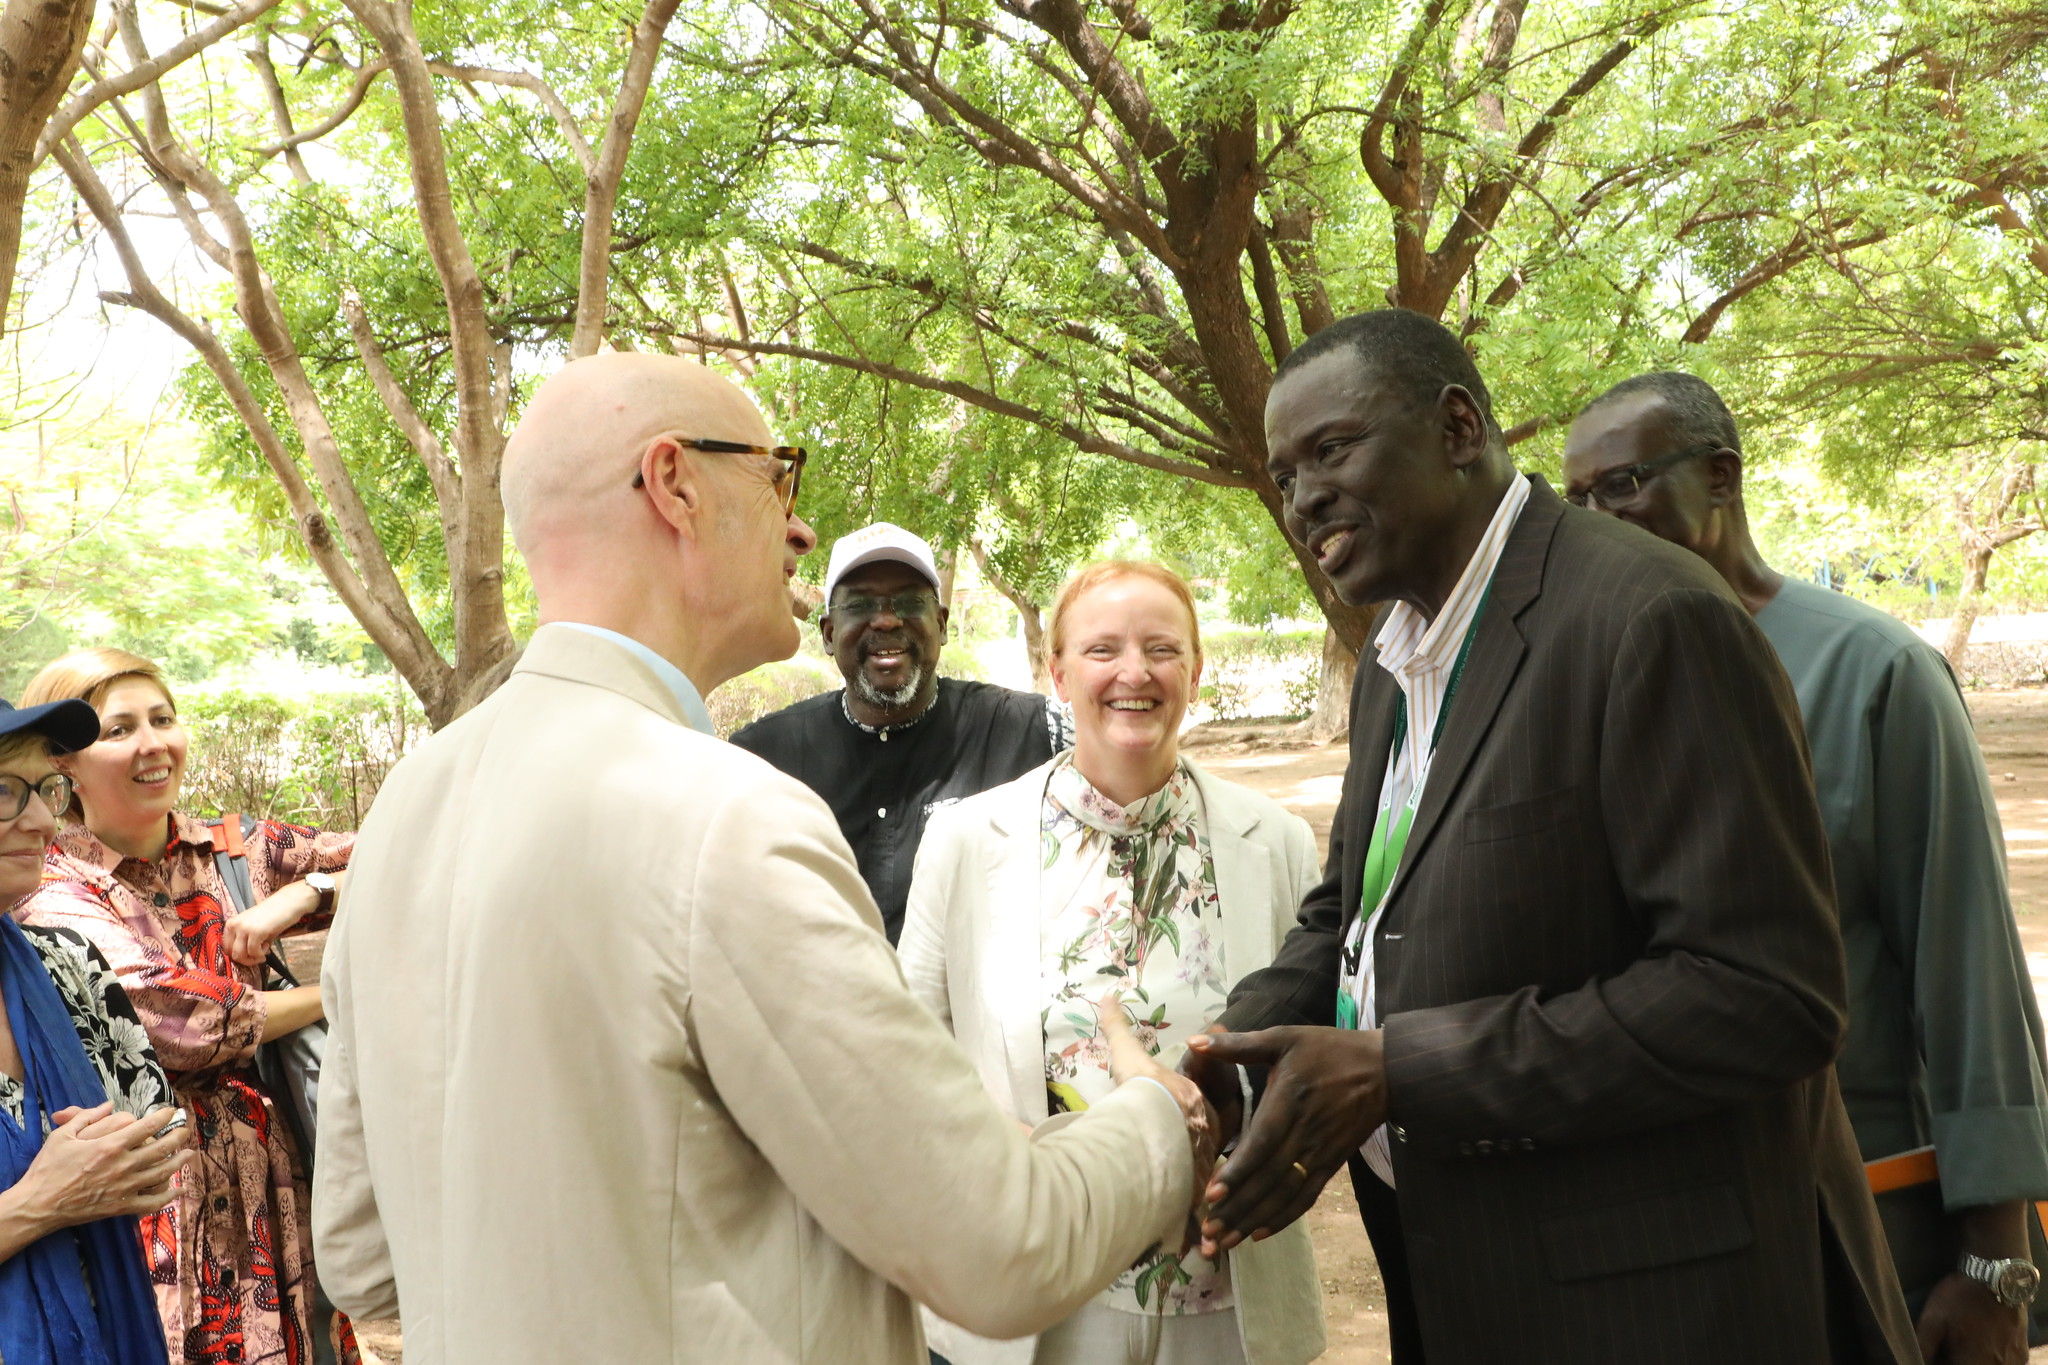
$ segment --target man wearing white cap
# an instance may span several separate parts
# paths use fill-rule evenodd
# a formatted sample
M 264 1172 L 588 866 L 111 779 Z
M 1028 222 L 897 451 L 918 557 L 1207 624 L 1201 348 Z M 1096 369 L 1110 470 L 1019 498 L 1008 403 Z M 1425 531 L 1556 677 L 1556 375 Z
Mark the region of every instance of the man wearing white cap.
M 932 550 L 925 540 L 890 523 L 876 523 L 839 539 L 829 557 L 820 634 L 848 684 L 843 690 L 795 704 L 737 731 L 731 740 L 809 786 L 830 805 L 880 910 L 892 945 L 899 936 L 915 857 L 930 810 L 1019 777 L 1072 743 L 1066 714 L 1048 697 L 978 682 L 938 678 L 937 663 L 948 619 Z

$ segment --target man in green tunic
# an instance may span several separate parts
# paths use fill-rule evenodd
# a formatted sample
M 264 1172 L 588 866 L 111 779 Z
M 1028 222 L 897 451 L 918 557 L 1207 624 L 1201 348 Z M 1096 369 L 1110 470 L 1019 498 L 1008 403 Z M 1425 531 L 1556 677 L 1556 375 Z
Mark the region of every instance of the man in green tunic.
M 1940 1208 L 1927 1227 L 1912 1225 L 1913 1208 L 1934 1209 L 1932 1188 L 1886 1200 L 1888 1232 L 1927 1359 L 1976 1365 L 2025 1361 L 2025 1312 L 2039 1278 L 2028 1260 L 2028 1205 L 2048 1197 L 2048 1084 L 2043 1077 L 2040 1021 L 2008 899 L 1999 819 L 1964 702 L 1943 657 L 1890 615 L 1841 594 L 1783 576 L 1765 563 L 1749 534 L 1741 489 L 1742 458 L 1735 424 L 1721 396 L 1697 377 L 1667 371 L 1631 378 L 1593 401 L 1570 429 L 1564 471 L 1568 500 L 1607 512 L 1700 555 L 1724 577 L 1773 644 L 1794 686 L 1807 730 L 1815 781 L 1830 843 L 1849 972 L 1850 1032 L 1837 1066 L 1841 1089 L 1866 1163 L 1931 1146 L 1938 1163 Z

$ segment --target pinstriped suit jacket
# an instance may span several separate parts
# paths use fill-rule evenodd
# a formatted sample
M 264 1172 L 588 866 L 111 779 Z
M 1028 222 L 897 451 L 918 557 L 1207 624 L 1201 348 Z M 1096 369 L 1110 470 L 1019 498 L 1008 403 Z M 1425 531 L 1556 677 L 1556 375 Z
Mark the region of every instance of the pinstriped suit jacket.
M 1430 1365 L 1477 1365 L 1510 1357 L 1536 1365 L 1811 1365 L 1828 1360 L 1828 1313 L 1858 1322 L 1864 1360 L 1918 1362 L 1912 1330 L 1891 1271 L 1829 1063 L 1844 1037 L 1845 977 L 1824 841 L 1794 699 L 1767 641 L 1705 563 L 1619 521 L 1565 506 L 1539 479 L 1505 549 L 1376 943 L 1400 1207 Z M 1333 1021 L 1340 939 L 1358 908 L 1360 875 L 1392 733 L 1397 685 L 1367 658 L 1354 685 L 1351 755 L 1327 870 L 1272 966 L 1239 982 L 1224 1020 L 1234 1028 Z M 1823 1275 L 1823 1245 L 1840 1246 L 1849 1274 Z

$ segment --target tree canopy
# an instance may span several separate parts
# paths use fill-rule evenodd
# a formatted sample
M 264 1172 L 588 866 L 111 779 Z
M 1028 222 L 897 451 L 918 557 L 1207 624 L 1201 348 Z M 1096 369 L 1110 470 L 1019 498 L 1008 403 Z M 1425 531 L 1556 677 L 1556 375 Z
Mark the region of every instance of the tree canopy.
M 1396 303 L 1444 319 L 1477 352 L 1510 438 L 1539 469 L 1577 406 L 1629 372 L 1675 363 L 1721 382 L 1752 430 L 1811 434 L 1841 467 L 1875 471 L 1904 460 L 2004 458 L 2041 435 L 2048 252 L 2041 225 L 2048 21 L 2017 0 L 1953 0 L 1886 8 L 1849 0 L 1728 8 L 1677 0 L 726 0 L 580 5 L 251 0 L 214 18 L 120 0 L 42 142 L 65 181 L 42 192 L 95 230 L 124 279 L 105 296 L 158 319 L 193 353 L 185 394 L 210 431 L 207 465 L 247 508 L 285 526 L 440 724 L 459 712 L 512 646 L 520 593 L 497 508 L 496 463 L 526 384 L 564 358 L 608 345 L 694 354 L 748 376 L 783 432 L 819 451 L 807 508 L 826 537 L 881 516 L 978 560 L 1026 612 L 1071 565 L 1134 520 L 1234 584 L 1251 616 L 1319 608 L 1338 670 L 1364 642 L 1368 613 L 1344 604 L 1280 531 L 1261 418 L 1274 366 L 1301 339 L 1343 313 Z M 210 273 L 163 278 L 136 243 L 143 214 L 170 215 Z

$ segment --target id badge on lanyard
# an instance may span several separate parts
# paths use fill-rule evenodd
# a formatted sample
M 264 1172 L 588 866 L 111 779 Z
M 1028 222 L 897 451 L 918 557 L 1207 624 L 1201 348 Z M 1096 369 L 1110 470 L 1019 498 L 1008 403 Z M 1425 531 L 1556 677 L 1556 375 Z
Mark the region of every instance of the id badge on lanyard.
M 1335 1023 L 1341 1028 L 1358 1028 L 1372 986 L 1367 976 L 1364 948 L 1383 915 L 1428 775 L 1433 748 L 1414 775 L 1407 798 L 1398 811 L 1392 807 L 1392 780 L 1384 783 L 1361 881 L 1360 913 L 1354 917 L 1343 944 Z M 1397 759 L 1406 728 L 1404 704 L 1391 752 Z
M 1364 951 L 1383 916 L 1420 801 L 1492 588 L 1490 580 L 1464 636 L 1445 690 L 1428 748 L 1417 764 L 1405 801 L 1397 812 L 1392 805 L 1393 779 L 1409 729 L 1405 692 L 1397 699 L 1395 723 L 1375 822 L 1362 873 L 1358 915 L 1354 916 L 1342 947 L 1335 1016 L 1339 1028 L 1360 1028 L 1362 1014 L 1371 1013 L 1374 980 Z

